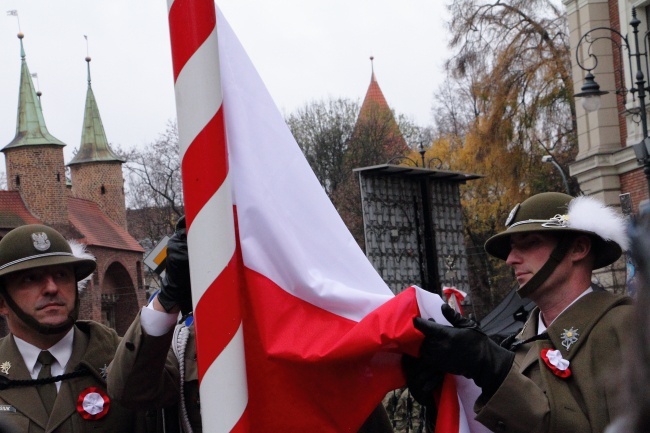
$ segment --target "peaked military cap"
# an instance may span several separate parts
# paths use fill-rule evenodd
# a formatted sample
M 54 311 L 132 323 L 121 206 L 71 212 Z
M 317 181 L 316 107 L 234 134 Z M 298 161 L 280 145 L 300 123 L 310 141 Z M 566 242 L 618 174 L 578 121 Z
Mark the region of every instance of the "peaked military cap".
M 74 255 L 70 243 L 57 231 L 50 227 L 37 224 L 21 226 L 12 230 L 0 240 L 0 276 L 23 270 L 45 266 L 69 264 L 73 266 L 77 282 L 92 274 L 96 267 L 96 262 L 89 253 L 79 257 Z

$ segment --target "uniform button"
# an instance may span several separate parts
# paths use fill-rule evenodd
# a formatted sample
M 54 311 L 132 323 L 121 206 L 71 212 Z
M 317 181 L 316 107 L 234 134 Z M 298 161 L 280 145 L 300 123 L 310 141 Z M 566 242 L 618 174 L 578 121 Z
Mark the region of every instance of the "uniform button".
M 129 350 L 132 351 L 136 348 L 135 347 L 134 343 L 129 341 L 125 343 L 125 347 Z
M 506 430 L 506 426 L 504 422 L 502 421 L 498 421 L 496 426 L 496 430 L 497 432 L 501 432 Z

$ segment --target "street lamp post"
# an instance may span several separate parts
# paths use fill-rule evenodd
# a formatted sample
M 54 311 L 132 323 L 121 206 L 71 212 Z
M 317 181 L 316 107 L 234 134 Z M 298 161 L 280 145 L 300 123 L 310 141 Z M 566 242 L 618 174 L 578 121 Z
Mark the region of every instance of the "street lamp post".
M 550 162 L 559 172 L 562 178 L 565 189 L 567 194 L 571 196 L 571 192 L 567 177 L 566 176 L 563 169 L 551 155 L 544 155 L 541 160 L 545 163 Z
M 650 89 L 646 85 L 644 70 L 648 73 L 648 52 L 639 50 L 648 47 L 650 31 L 643 35 L 644 45 L 639 47 L 639 32 L 638 28 L 641 22 L 636 15 L 636 8 L 632 8 L 632 19 L 629 23 L 633 30 L 632 32 L 634 47 L 633 51 L 629 39 L 618 31 L 609 27 L 597 27 L 586 32 L 580 39 L 576 48 L 576 63 L 582 70 L 586 71 L 585 82 L 580 92 L 573 96 L 583 98 L 582 103 L 584 109 L 589 112 L 600 108 L 600 96 L 610 92 L 601 90 L 592 73 L 598 65 L 597 56 L 591 51 L 593 44 L 602 39 L 607 39 L 616 44 L 619 48 L 627 50 L 630 72 L 630 80 L 634 83 L 633 87 L 616 89 L 616 93 L 625 95 L 629 92 L 638 97 L 639 106 L 629 111 L 633 116 L 633 120 L 638 124 L 637 117 L 641 122 L 643 139 L 634 146 L 635 155 L 638 162 L 643 165 L 646 179 L 650 192 L 650 139 L 648 135 L 648 129 L 645 100 L 646 94 Z M 586 66 L 580 59 L 579 53 L 581 46 L 586 49 L 592 63 L 591 67 Z M 636 67 L 636 73 L 633 77 L 632 68 L 633 60 Z M 599 31 L 608 31 L 608 35 L 601 35 Z M 623 76 L 623 71 L 615 71 Z M 617 34 L 617 38 L 611 36 Z

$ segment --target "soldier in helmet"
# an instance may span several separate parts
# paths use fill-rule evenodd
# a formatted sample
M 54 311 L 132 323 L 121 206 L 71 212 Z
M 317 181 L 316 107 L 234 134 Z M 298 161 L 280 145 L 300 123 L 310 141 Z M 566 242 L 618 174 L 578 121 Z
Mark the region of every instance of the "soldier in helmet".
M 106 391 L 105 369 L 112 359 L 120 339 L 115 331 L 95 322 L 77 320 L 79 307 L 78 283 L 91 275 L 96 266 L 94 256 L 84 252 L 82 245 L 69 243 L 54 229 L 41 225 L 25 225 L 10 231 L 0 242 L 0 312 L 6 320 L 10 334 L 0 340 L 0 423 L 21 432 L 129 432 L 144 431 L 144 418 L 111 401 Z
M 494 432 L 602 432 L 619 410 L 614 403 L 615 388 L 607 379 L 620 363 L 622 356 L 621 346 L 629 329 L 629 319 L 633 308 L 630 298 L 591 288 L 592 271 L 613 263 L 627 246 L 624 220 L 612 209 L 589 197 L 573 197 L 558 193 L 543 193 L 531 197 L 515 207 L 507 218 L 505 230 L 489 239 L 484 247 L 488 253 L 506 262 L 513 270 L 519 286 L 518 294 L 535 302 L 536 306 L 520 333 L 499 346 L 482 333 L 476 324 L 443 307 L 443 313 L 453 326 L 444 326 L 416 317 L 415 326 L 425 334 L 419 358 L 404 363 L 408 382 L 415 396 L 430 404 L 428 394 L 440 381 L 440 374 L 449 373 L 472 378 L 482 391 L 475 404 L 476 419 Z

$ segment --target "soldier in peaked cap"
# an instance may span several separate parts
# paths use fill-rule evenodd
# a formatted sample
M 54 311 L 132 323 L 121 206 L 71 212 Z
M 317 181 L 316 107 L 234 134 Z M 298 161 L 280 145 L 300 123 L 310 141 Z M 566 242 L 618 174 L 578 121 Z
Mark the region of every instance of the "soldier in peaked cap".
M 107 394 L 104 370 L 112 359 L 120 339 L 114 331 L 96 322 L 77 320 L 79 307 L 78 283 L 90 276 L 96 267 L 94 257 L 84 251 L 82 245 L 67 242 L 58 231 L 43 225 L 25 225 L 10 231 L 0 242 L 0 312 L 6 319 L 10 334 L 0 340 L 0 422 L 22 432 L 144 432 L 144 418 L 112 402 Z
M 439 382 L 441 372 L 462 375 L 472 379 L 483 390 L 475 404 L 476 419 L 494 432 L 602 432 L 619 411 L 614 403 L 616 390 L 611 380 L 622 358 L 621 346 L 626 338 L 632 306 L 630 298 L 591 288 L 592 271 L 613 263 L 627 247 L 626 227 L 623 219 L 616 211 L 589 197 L 573 197 L 558 193 L 541 193 L 515 206 L 506 220 L 506 229 L 486 241 L 485 251 L 512 266 L 519 286 L 518 295 L 532 299 L 536 304 L 521 332 L 499 346 L 482 333 L 476 323 L 443 308 L 443 313 L 453 326 L 444 326 L 419 318 L 415 318 L 415 326 L 425 334 L 419 357 L 404 363 L 407 380 L 415 397 L 428 404 L 428 393 Z

